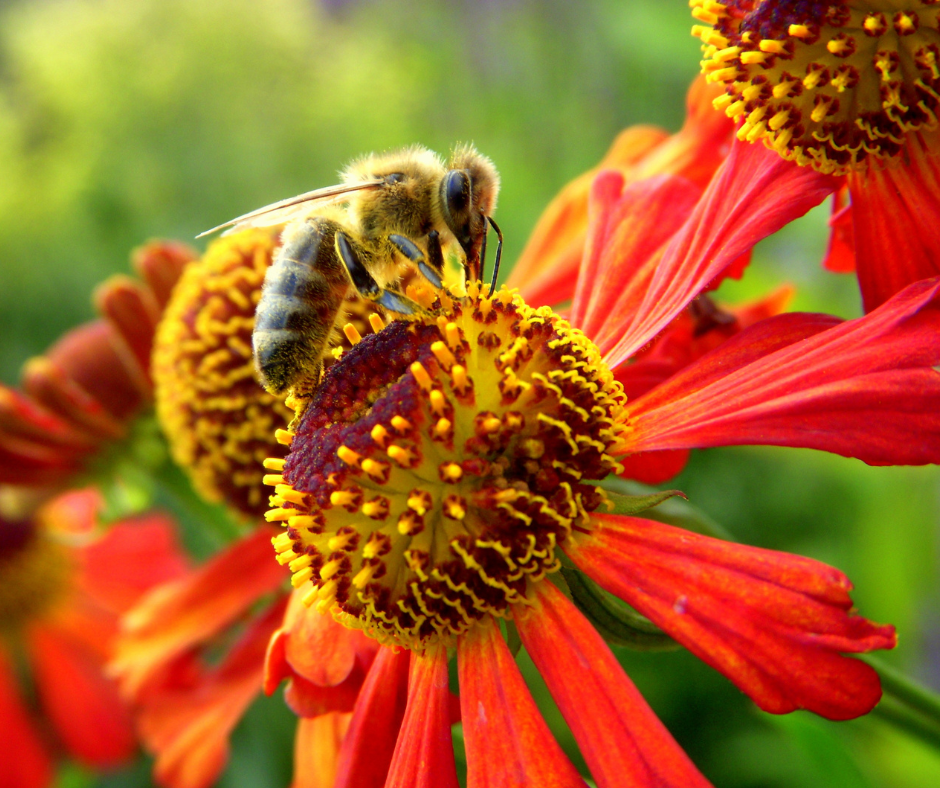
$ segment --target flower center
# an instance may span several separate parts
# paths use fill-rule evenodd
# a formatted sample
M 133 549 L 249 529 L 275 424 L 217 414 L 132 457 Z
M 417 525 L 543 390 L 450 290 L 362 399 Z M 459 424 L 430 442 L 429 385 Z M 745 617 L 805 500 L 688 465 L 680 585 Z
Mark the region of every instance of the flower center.
M 936 125 L 940 100 L 940 0 L 844 0 L 838 3 L 815 0 L 733 0 L 725 5 L 711 0 L 693 0 L 693 15 L 704 23 L 692 29 L 703 41 L 703 69 L 710 81 L 721 81 L 728 87 L 714 105 L 733 118 L 744 120 L 737 135 L 748 142 L 761 139 L 785 157 L 823 172 L 840 174 L 867 166 L 872 158 L 885 158 L 899 153 L 909 132 Z
M 447 643 L 485 615 L 507 616 L 509 606 L 525 597 L 529 585 L 560 566 L 554 552 L 575 528 L 586 528 L 588 515 L 604 498 L 592 483 L 619 469 L 609 450 L 621 433 L 623 393 L 590 341 L 547 308 L 533 309 L 508 290 L 488 298 L 472 283 L 465 298 L 441 293 L 426 318 L 396 323 L 356 344 L 327 373 L 291 433 L 288 459 L 268 461 L 275 492 L 268 520 L 284 522 L 288 530 L 273 540 L 281 562 L 291 565 L 295 587 L 312 580 L 314 588 L 304 601 L 332 611 L 341 623 L 360 628 L 381 641 L 420 650 L 439 641 Z
M 71 571 L 70 561 L 64 547 L 43 535 L 32 520 L 13 521 L 0 517 L 0 635 L 15 633 L 25 624 L 46 612 L 65 590 Z

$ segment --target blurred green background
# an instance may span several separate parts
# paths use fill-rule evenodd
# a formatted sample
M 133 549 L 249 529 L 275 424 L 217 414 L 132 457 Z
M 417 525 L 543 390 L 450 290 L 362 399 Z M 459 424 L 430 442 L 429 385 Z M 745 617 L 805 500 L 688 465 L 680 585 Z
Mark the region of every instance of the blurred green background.
M 597 162 L 621 127 L 648 122 L 674 130 L 682 123 L 685 89 L 698 68 L 699 53 L 686 4 L 638 0 L 571 3 L 566 0 L 439 0 L 417 4 L 376 0 L 8 0 L 0 5 L 0 380 L 13 384 L 23 361 L 93 314 L 89 298 L 97 281 L 128 268 L 129 250 L 152 237 L 185 238 L 254 207 L 335 181 L 335 173 L 352 157 L 416 142 L 446 152 L 455 141 L 470 140 L 494 159 L 504 179 L 497 216 L 506 236 L 506 263 L 514 261 L 543 206 L 565 182 Z M 803 553 L 837 565 L 853 579 L 861 613 L 898 626 L 902 645 L 886 659 L 934 687 L 940 687 L 940 624 L 937 573 L 937 469 L 881 469 L 808 451 L 756 448 L 701 451 L 673 484 L 743 541 Z M 621 654 L 629 673 L 692 757 L 717 787 L 932 788 L 940 784 L 940 753 L 872 718 L 838 725 L 802 713 L 779 718 L 761 713 L 728 682 L 688 654 Z M 730 300 L 750 298 L 786 279 L 800 287 L 796 308 L 859 314 L 855 279 L 825 274 L 817 266 L 825 245 L 825 209 L 819 209 L 760 246 L 748 277 L 721 292 Z M 235 734 L 231 765 L 220 783 L 230 788 L 287 786 L 290 778 L 293 720 L 278 696 L 258 702 Z M 62 771 L 61 785 L 143 786 L 150 783 L 144 759 L 132 768 L 99 780 L 72 767 Z M 190 544 L 212 545 L 199 533 L 200 517 L 182 511 Z M 541 702 L 546 698 L 535 673 L 528 671 Z M 559 737 L 575 758 L 569 734 L 559 727 Z

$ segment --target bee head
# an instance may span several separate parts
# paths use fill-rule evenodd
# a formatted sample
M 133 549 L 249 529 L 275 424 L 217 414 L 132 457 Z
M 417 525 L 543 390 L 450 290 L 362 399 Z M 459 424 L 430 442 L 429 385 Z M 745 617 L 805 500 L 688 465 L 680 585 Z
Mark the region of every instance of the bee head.
M 457 147 L 452 156 L 449 169 L 440 183 L 440 203 L 444 220 L 462 247 L 469 263 L 479 259 L 480 250 L 487 228 L 486 218 L 494 212 L 499 186 L 499 176 L 491 161 L 477 152 L 471 145 Z

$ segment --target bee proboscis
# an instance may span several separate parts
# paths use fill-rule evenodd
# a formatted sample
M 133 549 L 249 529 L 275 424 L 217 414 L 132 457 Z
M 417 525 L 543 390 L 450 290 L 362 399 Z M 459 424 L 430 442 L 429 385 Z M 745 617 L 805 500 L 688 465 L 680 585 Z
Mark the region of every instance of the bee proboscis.
M 498 237 L 492 284 L 495 288 L 502 242 L 501 232 L 491 217 L 499 188 L 499 176 L 492 162 L 468 144 L 456 147 L 447 163 L 428 149 L 416 145 L 391 154 L 367 156 L 353 162 L 342 174 L 342 183 L 306 193 L 260 208 L 199 235 L 226 229 L 226 234 L 250 227 L 267 227 L 285 224 L 280 249 L 266 274 L 252 337 L 255 365 L 264 387 L 279 395 L 302 380 L 310 388 L 317 384 L 333 327 L 343 319 L 342 304 L 352 288 L 360 295 L 399 315 L 421 313 L 420 305 L 390 287 L 409 263 L 438 290 L 443 286 L 445 251 L 452 250 L 460 256 L 467 281 L 483 277 L 488 226 L 492 226 Z

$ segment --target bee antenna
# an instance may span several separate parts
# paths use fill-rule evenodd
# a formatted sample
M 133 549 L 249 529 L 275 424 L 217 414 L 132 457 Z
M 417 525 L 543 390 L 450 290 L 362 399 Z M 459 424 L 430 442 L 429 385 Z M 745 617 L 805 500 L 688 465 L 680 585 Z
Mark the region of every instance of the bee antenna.
M 490 217 L 486 217 L 487 221 L 497 234 L 498 240 L 495 256 L 493 276 L 491 281 L 490 294 L 494 293 L 496 288 L 498 277 L 503 241 L 503 237 L 500 229 L 496 223 Z

